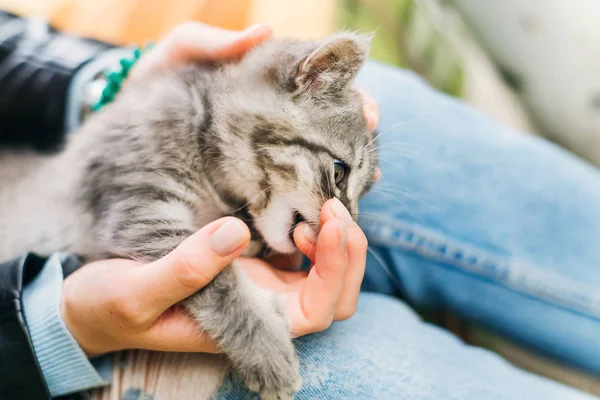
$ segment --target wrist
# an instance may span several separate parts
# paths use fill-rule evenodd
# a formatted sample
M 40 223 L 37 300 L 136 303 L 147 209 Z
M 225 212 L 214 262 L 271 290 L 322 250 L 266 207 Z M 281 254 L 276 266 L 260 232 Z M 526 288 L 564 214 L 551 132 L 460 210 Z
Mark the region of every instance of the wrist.
M 25 287 L 22 294 L 23 313 L 34 349 L 37 362 L 52 396 L 59 396 L 107 384 L 107 378 L 101 375 L 91 363 L 76 339 L 70 331 L 62 317 L 60 309 L 63 285 L 64 267 L 68 260 L 61 255 L 54 255 L 47 260 L 38 276 Z
M 120 347 L 115 339 L 108 334 L 108 327 L 100 324 L 100 326 L 106 328 L 105 331 L 99 331 L 95 329 L 96 324 L 90 322 L 90 309 L 83 313 L 81 309 L 81 304 L 87 304 L 87 300 L 81 301 L 80 291 L 72 289 L 72 281 L 69 276 L 64 282 L 60 303 L 60 311 L 61 317 L 70 333 L 88 358 L 95 358 L 120 349 Z M 96 309 L 95 313 L 101 313 L 102 309 Z

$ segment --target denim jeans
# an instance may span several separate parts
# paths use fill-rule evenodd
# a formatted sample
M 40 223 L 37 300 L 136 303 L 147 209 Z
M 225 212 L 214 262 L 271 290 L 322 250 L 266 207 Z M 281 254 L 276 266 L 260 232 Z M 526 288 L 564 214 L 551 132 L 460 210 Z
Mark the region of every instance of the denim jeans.
M 356 315 L 348 321 L 335 323 L 328 331 L 297 339 L 304 385 L 297 399 L 592 399 L 589 395 L 517 369 L 490 352 L 467 346 L 447 332 L 422 322 L 410 308 L 394 296 L 399 294 L 410 304 L 424 307 L 449 309 L 477 323 L 561 361 L 600 375 L 600 178 L 600 171 L 555 146 L 528 134 L 511 131 L 455 100 L 434 91 L 413 74 L 370 62 L 357 81 L 377 99 L 383 116 L 379 126 L 380 165 L 384 177 L 362 201 L 360 223 L 371 242 L 364 288 Z M 248 396 L 234 376 L 224 384 L 217 398 L 240 399 Z

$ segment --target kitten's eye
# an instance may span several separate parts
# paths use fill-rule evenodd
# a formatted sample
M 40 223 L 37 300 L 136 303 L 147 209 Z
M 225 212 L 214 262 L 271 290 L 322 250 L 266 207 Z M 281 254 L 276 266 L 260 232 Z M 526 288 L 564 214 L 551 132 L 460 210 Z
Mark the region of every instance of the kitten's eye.
M 338 160 L 334 160 L 334 175 L 335 185 L 339 185 L 342 181 L 347 172 L 348 167 L 342 161 Z

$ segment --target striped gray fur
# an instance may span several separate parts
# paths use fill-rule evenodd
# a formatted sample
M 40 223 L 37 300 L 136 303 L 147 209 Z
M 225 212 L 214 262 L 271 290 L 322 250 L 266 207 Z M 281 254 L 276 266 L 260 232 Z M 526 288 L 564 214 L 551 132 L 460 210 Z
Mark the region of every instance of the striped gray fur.
M 320 208 L 330 197 L 337 196 L 355 216 L 359 197 L 371 187 L 377 160 L 376 149 L 361 110 L 361 98 L 350 86 L 368 54 L 369 37 L 343 32 L 319 41 L 270 40 L 237 62 L 223 65 L 193 65 L 154 76 L 138 84 L 127 84 L 114 102 L 89 118 L 80 131 L 72 135 L 65 149 L 56 155 L 7 154 L 0 157 L 0 258 L 5 259 L 30 250 L 45 254 L 60 250 L 75 251 L 87 260 L 121 256 L 149 263 L 167 254 L 193 232 L 225 214 L 238 216 L 250 225 L 254 237 L 276 252 L 289 253 L 296 249 L 288 234 L 300 216 L 318 230 Z M 276 296 L 253 285 L 234 262 L 209 285 L 183 303 L 197 320 L 202 328 L 215 339 L 247 385 L 267 399 L 288 399 L 300 388 L 298 363 L 285 314 Z M 343 161 L 348 168 L 343 180 L 335 185 L 333 172 L 335 159 Z

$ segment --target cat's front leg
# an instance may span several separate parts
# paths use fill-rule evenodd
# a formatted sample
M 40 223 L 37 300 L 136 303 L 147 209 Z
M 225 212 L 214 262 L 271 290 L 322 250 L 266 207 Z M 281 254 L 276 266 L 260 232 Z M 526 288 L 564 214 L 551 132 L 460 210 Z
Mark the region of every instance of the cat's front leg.
M 248 388 L 259 393 L 263 400 L 275 400 L 292 399 L 295 393 L 300 390 L 301 380 L 299 373 L 299 364 L 294 346 L 291 340 L 289 326 L 280 302 L 275 294 L 261 289 L 251 282 L 238 265 L 234 262 L 217 276 L 211 283 L 194 295 L 184 301 L 184 306 L 198 320 L 201 327 L 214 339 L 233 364 L 234 370 L 241 376 Z
M 184 306 L 198 322 L 200 328 L 216 341 L 221 349 L 229 358 L 235 371 L 242 377 L 249 389 L 259 392 L 264 400 L 276 400 L 291 399 L 300 388 L 299 364 L 291 338 L 287 320 L 275 294 L 261 289 L 252 283 L 240 268 L 234 263 L 223 270 L 212 282 L 195 294 L 182 302 Z M 176 221 L 139 219 L 122 222 L 120 231 L 111 233 L 111 251 L 117 254 L 124 254 L 142 261 L 152 261 L 162 257 L 169 253 L 194 232 Z

